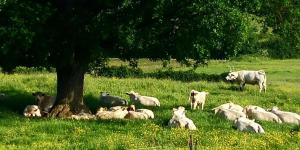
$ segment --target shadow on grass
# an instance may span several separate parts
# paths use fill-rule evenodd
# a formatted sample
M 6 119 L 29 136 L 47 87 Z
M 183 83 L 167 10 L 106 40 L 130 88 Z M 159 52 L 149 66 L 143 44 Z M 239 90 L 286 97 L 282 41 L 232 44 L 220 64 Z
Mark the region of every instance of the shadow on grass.
M 1 111 L 0 112 L 7 111 L 9 111 L 18 114 L 23 115 L 24 108 L 28 105 L 37 105 L 37 104 L 34 97 L 33 98 L 32 93 L 24 92 L 26 91 L 21 91 L 13 89 L 9 89 L 11 90 L 1 91 L 0 92 L 2 94 L 3 94 L 0 98 L 0 107 Z M 93 113 L 95 113 L 99 105 L 99 102 L 97 98 L 91 95 L 85 95 L 84 97 L 84 101 L 86 105 L 90 108 Z M 0 117 L 1 119 L 1 115 Z
M 94 95 L 85 95 L 84 98 L 84 102 L 92 112 L 94 114 L 95 114 L 99 106 L 99 100 L 98 98 L 93 96 Z
M 215 81 L 213 82 L 225 81 L 225 77 L 227 76 L 228 72 L 226 72 L 219 74 L 213 74 L 197 73 L 193 70 L 181 71 L 175 71 L 170 69 L 168 70 L 159 70 L 155 72 L 147 73 L 144 72 L 140 69 L 134 69 L 123 66 L 119 66 L 121 67 L 114 67 L 102 68 L 101 70 L 92 72 L 92 75 L 108 77 L 129 78 L 129 77 L 136 78 L 149 78 L 164 79 L 168 79 L 186 82 L 197 81 L 203 80 L 208 81 Z
M 1 103 L 0 108 L 9 110 L 10 111 L 18 114 L 22 114 L 24 109 L 27 105 L 31 105 L 35 104 L 35 100 L 31 93 L 29 93 L 24 91 L 20 91 L 13 89 L 9 89 L 11 90 L 2 91 L 0 92 L 4 94 L 5 95 L 1 97 L 0 101 Z

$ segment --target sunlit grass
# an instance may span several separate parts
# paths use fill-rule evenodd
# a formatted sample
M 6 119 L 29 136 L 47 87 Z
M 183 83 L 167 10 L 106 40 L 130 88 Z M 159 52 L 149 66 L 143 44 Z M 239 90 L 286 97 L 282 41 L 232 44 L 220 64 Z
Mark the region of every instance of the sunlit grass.
M 0 92 L 5 93 L 5 97 L 0 99 L 0 149 L 140 149 L 144 148 L 165 149 L 188 149 L 188 138 L 192 134 L 198 149 L 294 149 L 300 149 L 300 140 L 299 125 L 277 124 L 270 122 L 259 122 L 264 128 L 266 133 L 262 135 L 239 132 L 232 128 L 232 123 L 214 115 L 211 109 L 223 103 L 230 101 L 245 106 L 251 104 L 269 108 L 276 105 L 283 109 L 300 113 L 300 66 L 300 60 L 260 60 L 256 62 L 252 59 L 245 61 L 231 61 L 227 62 L 219 61 L 210 61 L 208 67 L 199 67 L 195 73 L 218 74 L 229 71 L 228 66 L 233 66 L 237 69 L 263 69 L 267 72 L 268 80 L 268 86 L 267 93 L 258 93 L 258 86 L 246 85 L 246 91 L 238 91 L 237 86 L 221 81 L 217 82 L 203 81 L 186 81 L 167 79 L 145 78 L 118 78 L 96 77 L 89 75 L 85 75 L 84 98 L 87 105 L 95 112 L 100 91 L 106 91 L 124 98 L 129 99 L 125 92 L 134 90 L 144 95 L 154 96 L 160 99 L 161 107 L 153 109 L 155 116 L 155 120 L 106 120 L 80 121 L 59 119 L 43 118 L 30 119 L 22 117 L 22 111 L 26 105 L 35 103 L 31 93 L 37 91 L 41 91 L 54 95 L 56 91 L 56 75 L 51 73 L 47 74 L 0 74 Z M 198 129 L 197 131 L 190 131 L 183 129 L 171 129 L 166 126 L 172 114 L 172 107 L 186 106 L 187 116 L 193 120 Z M 191 111 L 188 99 L 188 94 L 191 89 L 210 91 L 203 111 L 197 110 Z M 153 72 L 161 68 L 161 62 L 156 63 L 141 59 L 141 67 L 144 72 Z M 174 71 L 192 69 L 172 63 Z M 111 65 L 118 65 L 119 61 L 114 61 Z

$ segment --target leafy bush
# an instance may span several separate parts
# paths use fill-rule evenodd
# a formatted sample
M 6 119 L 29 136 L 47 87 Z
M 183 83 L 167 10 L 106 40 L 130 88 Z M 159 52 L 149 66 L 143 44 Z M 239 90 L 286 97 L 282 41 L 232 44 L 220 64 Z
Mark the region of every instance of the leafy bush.
M 91 74 L 97 76 L 114 77 L 124 78 L 129 77 L 134 77 L 141 76 L 142 74 L 142 70 L 138 68 L 134 69 L 135 68 L 131 68 L 121 65 L 123 66 L 115 67 L 117 66 L 109 67 L 94 67 L 92 72 L 88 72 Z
M 20 66 L 16 67 L 13 71 L 13 73 L 21 73 L 25 74 L 36 73 L 43 73 L 56 72 L 55 68 L 49 67 L 51 68 L 39 67 L 29 67 Z

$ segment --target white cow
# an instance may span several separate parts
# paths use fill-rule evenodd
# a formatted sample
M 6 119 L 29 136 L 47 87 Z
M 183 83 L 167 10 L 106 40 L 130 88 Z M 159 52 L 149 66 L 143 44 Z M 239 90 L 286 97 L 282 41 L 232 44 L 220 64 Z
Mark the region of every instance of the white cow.
M 240 112 L 242 112 L 244 108 L 241 106 L 237 104 L 232 103 L 234 102 L 228 102 L 230 103 L 226 103 L 212 109 L 213 110 L 215 114 L 221 109 L 227 109 L 234 110 Z
M 275 106 L 271 109 L 271 112 L 275 114 L 280 118 L 282 122 L 287 123 L 296 124 L 300 124 L 300 115 L 296 114 L 296 113 L 284 111 L 279 110 L 279 108 Z
M 191 90 L 189 98 L 189 100 L 191 104 L 191 108 L 193 111 L 193 109 L 195 110 L 196 108 L 200 109 L 200 105 L 201 105 L 201 109 L 203 110 L 206 98 L 206 96 L 210 93 L 208 92 L 203 92 L 205 91 L 200 92 L 195 90 Z
M 100 119 L 124 119 L 124 118 L 128 113 L 128 111 L 126 110 L 121 110 L 121 109 L 114 111 L 107 111 L 107 109 L 102 107 L 100 107 L 97 111 L 96 113 L 96 117 Z
M 219 108 L 216 114 L 217 115 L 224 118 L 228 120 L 234 121 L 236 119 L 240 117 L 246 117 L 246 114 L 241 111 L 232 110 L 232 109 L 221 108 L 220 110 Z
M 192 120 L 186 117 L 185 114 L 185 108 L 181 106 L 179 106 L 178 109 L 174 108 L 173 109 L 173 116 L 169 121 L 168 126 L 172 127 L 185 128 L 189 129 L 190 130 L 197 130 L 197 129 L 195 125 Z
M 118 96 L 113 96 L 106 92 L 101 92 L 99 99 L 99 104 L 102 106 L 106 107 L 121 106 L 127 106 L 128 104 L 127 100 L 124 99 Z
M 254 120 L 250 120 L 244 117 L 240 117 L 238 118 L 234 121 L 234 125 L 237 129 L 241 131 L 245 131 L 259 133 L 265 133 L 265 132 L 261 125 L 257 123 L 254 122 Z
M 42 116 L 47 115 L 50 111 L 54 105 L 56 100 L 56 97 L 48 95 L 44 93 L 40 92 L 36 92 L 31 94 L 36 97 L 36 100 L 38 104 L 38 106 L 41 112 Z
M 141 96 L 139 93 L 132 91 L 128 92 L 125 94 L 129 95 L 130 98 L 134 104 L 138 105 L 142 104 L 140 105 L 149 106 L 160 106 L 160 103 L 158 99 L 154 97 L 146 96 Z
M 125 116 L 125 118 L 136 119 L 154 119 L 154 115 L 153 111 L 152 111 L 148 109 L 135 109 L 135 105 L 131 105 L 127 108 L 128 114 L 129 115 Z
M 26 117 L 41 117 L 41 113 L 39 107 L 36 105 L 27 105 L 24 110 L 23 115 Z
M 278 116 L 271 112 L 269 112 L 262 108 L 257 106 L 249 105 L 248 106 L 247 105 L 243 111 L 244 112 L 245 112 L 248 118 L 251 119 L 266 121 L 271 121 L 279 123 L 282 123 L 281 119 Z
M 240 90 L 243 90 L 246 83 L 251 84 L 258 84 L 260 89 L 260 93 L 263 89 L 265 93 L 266 91 L 266 73 L 262 70 L 254 71 L 246 70 L 243 70 L 239 71 L 231 72 L 227 75 L 226 80 L 231 81 L 237 81 L 240 85 Z

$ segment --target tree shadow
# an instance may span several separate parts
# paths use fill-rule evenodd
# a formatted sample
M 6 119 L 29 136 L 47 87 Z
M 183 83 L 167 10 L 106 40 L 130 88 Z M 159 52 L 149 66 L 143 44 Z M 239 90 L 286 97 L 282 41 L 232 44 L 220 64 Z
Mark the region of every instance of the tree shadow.
M 90 95 L 84 95 L 84 102 L 91 111 L 94 115 L 95 114 L 99 106 L 99 100 L 98 98 L 93 96 L 94 95 L 88 94 Z
M 0 100 L 1 103 L 0 108 L 5 109 L 18 114 L 22 114 L 24 109 L 27 105 L 36 105 L 35 99 L 32 95 L 32 93 L 24 92 L 26 91 L 21 91 L 13 89 L 8 90 L 2 91 L 1 92 L 3 95 Z

